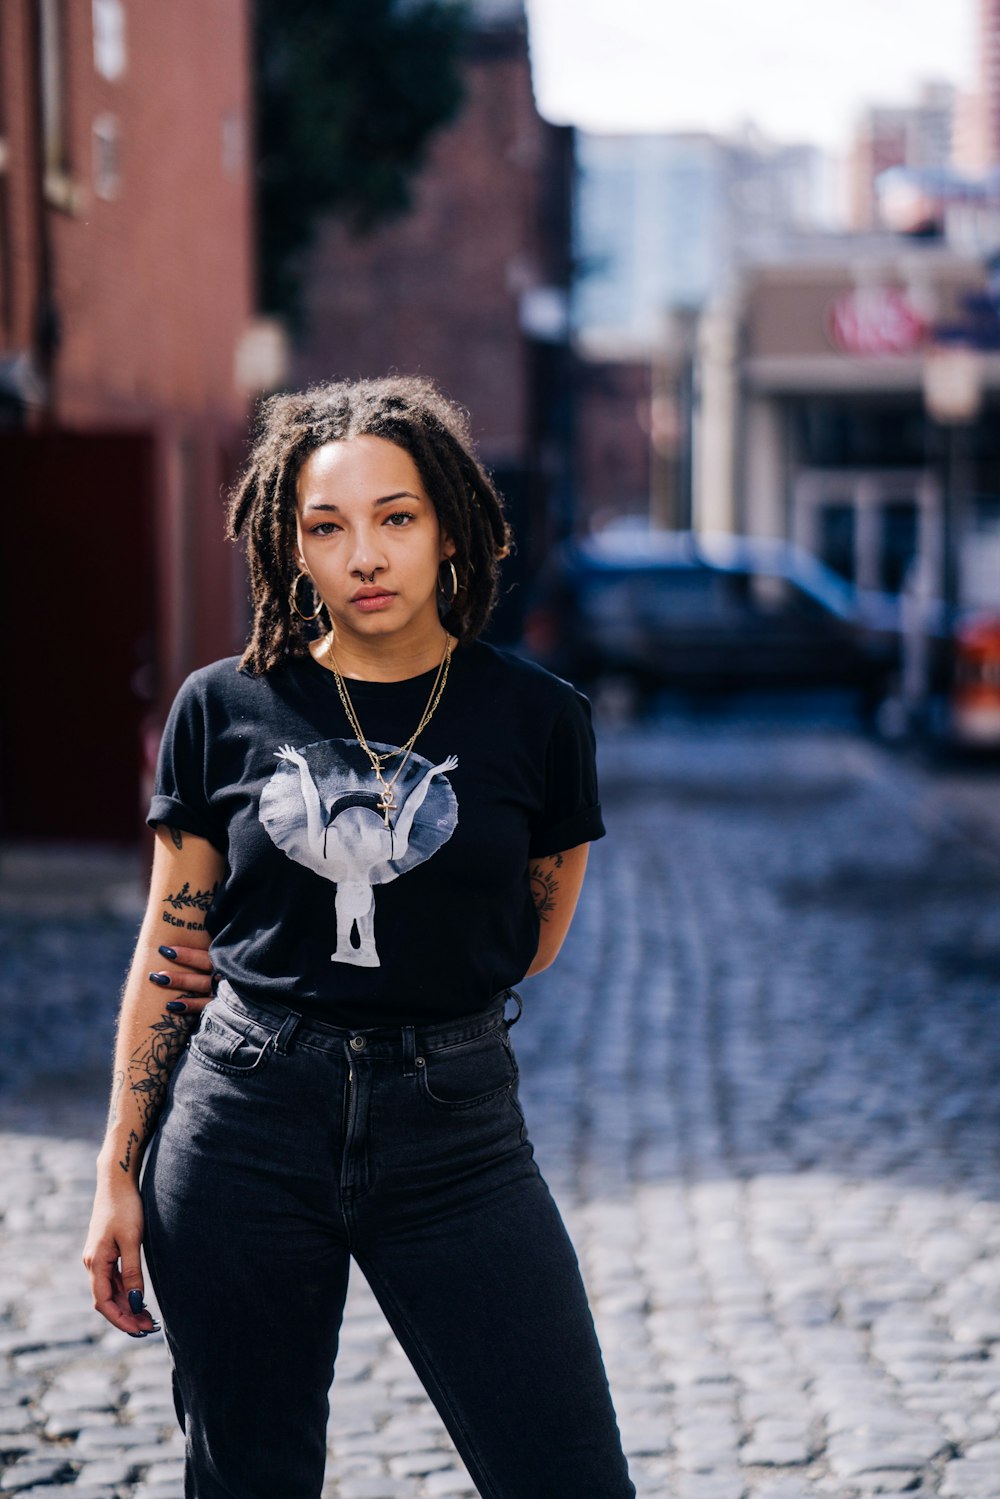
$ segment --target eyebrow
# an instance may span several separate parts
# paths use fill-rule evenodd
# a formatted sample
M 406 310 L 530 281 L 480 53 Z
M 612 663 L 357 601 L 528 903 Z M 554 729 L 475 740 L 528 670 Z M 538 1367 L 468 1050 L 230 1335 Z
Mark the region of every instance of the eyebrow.
M 373 508 L 377 508 L 404 498 L 410 499 L 418 503 L 422 503 L 421 497 L 409 491 L 402 490 L 376 499 L 373 503 Z M 307 500 L 302 511 L 327 511 L 339 513 L 339 507 L 334 504 L 315 500 Z

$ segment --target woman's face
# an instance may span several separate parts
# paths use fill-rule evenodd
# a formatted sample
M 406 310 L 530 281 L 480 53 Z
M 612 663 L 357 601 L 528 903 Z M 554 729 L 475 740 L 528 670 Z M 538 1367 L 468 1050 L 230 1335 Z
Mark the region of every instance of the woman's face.
M 440 562 L 454 553 L 454 546 L 442 534 L 437 515 L 410 454 L 383 438 L 366 435 L 323 445 L 311 453 L 300 469 L 297 484 L 297 537 L 300 556 L 328 608 L 337 635 L 412 641 L 416 645 L 441 633 L 436 600 Z

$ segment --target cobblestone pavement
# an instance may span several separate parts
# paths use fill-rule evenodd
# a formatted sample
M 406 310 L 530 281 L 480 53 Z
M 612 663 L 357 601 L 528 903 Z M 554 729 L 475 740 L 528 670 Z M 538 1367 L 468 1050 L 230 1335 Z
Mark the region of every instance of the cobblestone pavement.
M 656 726 L 605 736 L 601 757 L 610 837 L 597 847 L 572 938 L 556 970 L 524 986 L 527 1013 L 515 1032 L 535 1146 L 580 1249 L 639 1494 L 645 1499 L 848 1499 L 875 1494 L 1000 1499 L 1000 904 L 1000 853 L 927 775 L 832 722 L 784 721 L 742 712 L 715 719 L 667 715 Z M 0 1248 L 0 1491 L 97 1499 L 180 1499 L 182 1465 L 161 1338 L 131 1344 L 91 1313 L 80 1256 L 103 1112 L 113 1008 L 136 919 L 117 891 L 67 903 L 52 886 L 30 897 L 8 875 L 0 915 L 4 931 Z M 334 1395 L 326 1495 L 343 1499 L 457 1499 L 474 1493 L 426 1399 L 360 1279 L 353 1285 Z M 997 775 L 976 782 L 985 797 L 1000 787 Z

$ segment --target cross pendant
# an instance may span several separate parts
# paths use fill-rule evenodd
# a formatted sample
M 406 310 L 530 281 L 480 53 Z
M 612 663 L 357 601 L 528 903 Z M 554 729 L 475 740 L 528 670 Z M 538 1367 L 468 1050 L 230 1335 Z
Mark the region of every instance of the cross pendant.
M 383 814 L 385 826 L 389 828 L 390 824 L 389 813 L 397 809 L 394 801 L 391 788 L 385 787 L 382 792 L 379 801 L 379 807 Z

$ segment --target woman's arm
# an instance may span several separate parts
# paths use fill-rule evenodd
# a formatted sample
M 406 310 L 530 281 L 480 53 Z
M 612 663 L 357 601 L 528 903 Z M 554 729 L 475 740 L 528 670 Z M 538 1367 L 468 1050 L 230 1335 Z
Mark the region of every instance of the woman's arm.
M 589 852 L 589 844 L 583 844 L 572 849 L 531 861 L 529 873 L 533 898 L 540 918 L 539 944 L 536 955 L 525 976 L 530 977 L 544 970 L 554 961 L 569 930 L 582 886 Z
M 149 1331 L 149 1313 L 130 1311 L 129 1291 L 143 1292 L 139 1252 L 142 1234 L 142 1212 L 138 1189 L 140 1164 L 168 1088 L 170 1076 L 195 1024 L 210 985 L 209 939 L 204 918 L 225 871 L 222 855 L 205 840 L 161 825 L 157 831 L 149 899 L 123 995 L 116 1040 L 111 1100 L 105 1138 L 97 1159 L 97 1194 L 83 1259 L 91 1278 L 95 1306 L 114 1326 L 135 1336 Z M 166 1007 L 178 1003 L 179 992 L 185 996 L 181 1012 Z M 174 961 L 163 958 L 162 946 L 178 954 Z M 181 972 L 183 966 L 202 971 Z

